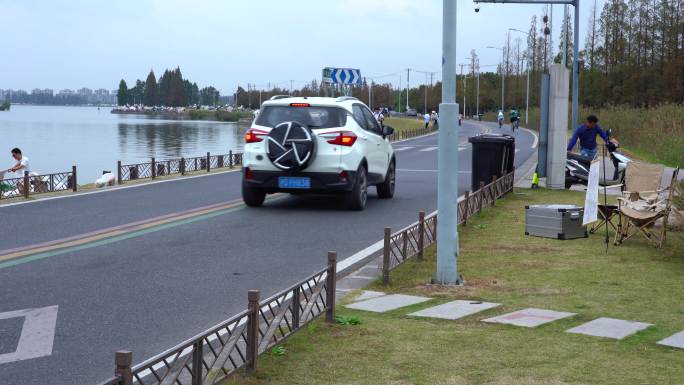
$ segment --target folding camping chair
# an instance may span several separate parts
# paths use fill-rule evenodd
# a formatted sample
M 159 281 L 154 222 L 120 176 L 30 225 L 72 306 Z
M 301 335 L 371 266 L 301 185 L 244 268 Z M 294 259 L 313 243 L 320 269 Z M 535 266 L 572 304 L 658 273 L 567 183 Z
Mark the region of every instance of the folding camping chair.
M 644 163 L 636 161 L 632 161 L 627 164 L 625 172 L 624 184 L 606 186 L 610 188 L 622 187 L 622 197 L 633 202 L 641 200 L 648 201 L 658 197 L 653 195 L 660 187 L 664 169 L 664 165 Z M 599 221 L 593 224 L 588 232 L 593 233 L 607 222 L 617 234 L 619 231 L 620 224 L 616 225 L 612 222 L 618 213 L 618 205 L 606 205 L 598 204 Z
M 640 233 L 652 244 L 657 248 L 662 248 L 666 240 L 667 222 L 672 209 L 672 202 L 678 179 L 679 167 L 673 171 L 670 186 L 663 189 L 639 192 L 638 194 L 649 197 L 649 199 L 630 200 L 624 197 L 618 198 L 618 210 L 621 225 L 615 239 L 615 245 L 619 245 L 635 234 Z M 659 233 L 651 229 L 655 222 L 662 218 L 663 220 L 662 225 Z
M 661 188 L 661 183 L 665 169 L 663 165 L 659 164 L 652 164 L 635 161 L 631 161 L 626 166 L 624 182 L 623 197 L 632 201 L 644 200 L 647 201 L 657 199 L 658 195 L 657 191 Z

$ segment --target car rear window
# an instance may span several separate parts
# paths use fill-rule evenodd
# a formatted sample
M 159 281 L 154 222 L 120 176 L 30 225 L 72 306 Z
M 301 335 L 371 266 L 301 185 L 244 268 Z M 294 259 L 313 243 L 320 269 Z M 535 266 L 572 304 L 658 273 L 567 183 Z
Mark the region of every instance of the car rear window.
M 277 106 L 266 106 L 261 109 L 255 124 L 272 128 L 283 122 L 296 121 L 313 129 L 342 127 L 345 126 L 347 113 L 344 109 L 336 107 L 313 106 L 307 107 Z

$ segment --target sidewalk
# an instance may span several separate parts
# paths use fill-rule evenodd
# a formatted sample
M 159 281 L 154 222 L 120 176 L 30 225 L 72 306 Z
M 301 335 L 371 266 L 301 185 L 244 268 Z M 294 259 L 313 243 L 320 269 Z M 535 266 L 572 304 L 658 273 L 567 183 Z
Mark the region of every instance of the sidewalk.
M 371 263 L 338 283 L 338 296 L 343 298 L 336 311 L 342 321 L 359 320 L 361 325 L 314 323 L 308 331 L 294 336 L 283 345 L 285 355 L 268 355 L 262 358 L 255 378 L 235 377 L 229 384 L 442 384 L 541 384 L 676 383 L 684 377 L 684 349 L 673 347 L 681 341 L 684 325 L 680 300 L 684 293 L 681 278 L 684 273 L 684 232 L 671 232 L 664 250 L 656 250 L 639 239 L 605 250 L 602 233 L 578 240 L 562 241 L 524 236 L 524 205 L 543 203 L 582 203 L 583 195 L 580 191 L 518 190 L 461 227 L 461 254 L 458 266 L 466 281 L 466 287 L 445 288 L 428 283 L 435 268 L 434 247 L 428 252 L 424 261 L 410 260 L 391 272 L 391 285 L 383 286 L 375 277 L 379 271 L 376 264 Z M 354 290 L 365 283 L 368 293 Z M 458 317 L 449 317 L 455 309 L 461 312 Z M 368 300 L 355 304 L 359 295 Z

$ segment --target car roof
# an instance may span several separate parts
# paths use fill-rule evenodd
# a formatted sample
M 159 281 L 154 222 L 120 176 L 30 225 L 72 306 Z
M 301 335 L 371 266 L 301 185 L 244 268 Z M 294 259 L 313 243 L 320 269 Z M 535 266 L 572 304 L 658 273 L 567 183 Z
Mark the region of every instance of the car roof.
M 265 106 L 288 106 L 292 103 L 308 103 L 315 106 L 322 106 L 341 107 L 351 111 L 352 105 L 357 103 L 364 104 L 363 102 L 356 98 L 347 96 L 337 97 L 299 97 L 279 96 L 275 96 L 261 105 Z

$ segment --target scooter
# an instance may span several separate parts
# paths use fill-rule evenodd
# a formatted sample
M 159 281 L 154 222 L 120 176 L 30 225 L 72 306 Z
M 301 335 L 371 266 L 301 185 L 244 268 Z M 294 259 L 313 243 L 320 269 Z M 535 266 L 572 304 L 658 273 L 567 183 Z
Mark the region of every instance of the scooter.
M 589 157 L 584 157 L 576 153 L 568 152 L 567 155 L 565 173 L 565 188 L 569 188 L 575 184 L 588 185 L 590 165 L 593 159 Z M 608 179 L 606 175 L 599 179 L 599 185 L 604 186 L 618 185 L 624 183 L 626 165 L 633 160 L 622 153 L 617 151 L 620 145 L 609 141 L 606 145 L 614 168 L 612 179 Z M 608 128 L 607 133 L 609 140 L 613 130 Z

